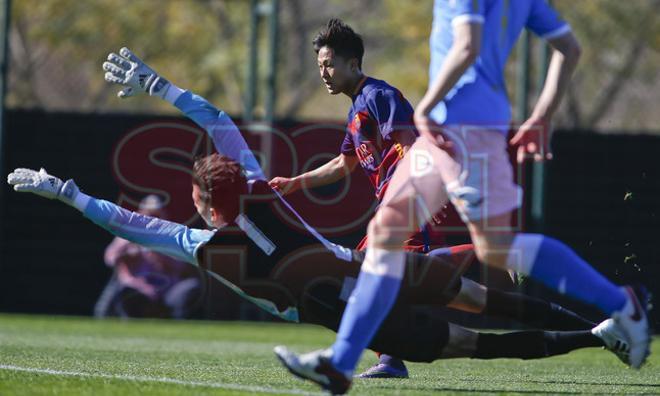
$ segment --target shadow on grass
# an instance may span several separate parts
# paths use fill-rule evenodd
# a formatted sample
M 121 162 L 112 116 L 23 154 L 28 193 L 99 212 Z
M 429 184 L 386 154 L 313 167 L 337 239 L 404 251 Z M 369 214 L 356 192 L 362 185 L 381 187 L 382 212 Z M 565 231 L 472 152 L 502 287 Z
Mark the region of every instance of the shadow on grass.
M 368 389 L 398 390 L 413 391 L 440 392 L 467 393 L 496 394 L 528 394 L 557 395 L 602 395 L 603 391 L 570 391 L 548 390 L 503 389 L 489 389 L 475 388 L 449 387 L 439 387 L 425 388 L 427 387 L 406 386 L 405 389 L 399 387 L 375 386 Z M 587 383 L 583 382 L 553 381 L 527 381 L 533 383 L 588 385 L 606 385 L 629 386 L 652 387 L 660 387 L 660 384 L 631 384 L 627 383 L 617 384 Z
M 606 383 L 598 382 L 600 383 L 594 382 L 570 381 L 551 380 L 527 380 L 524 382 L 543 384 L 561 384 L 584 385 L 607 386 L 626 386 L 649 387 L 660 387 L 660 384 L 648 383 L 614 383 L 610 382 Z

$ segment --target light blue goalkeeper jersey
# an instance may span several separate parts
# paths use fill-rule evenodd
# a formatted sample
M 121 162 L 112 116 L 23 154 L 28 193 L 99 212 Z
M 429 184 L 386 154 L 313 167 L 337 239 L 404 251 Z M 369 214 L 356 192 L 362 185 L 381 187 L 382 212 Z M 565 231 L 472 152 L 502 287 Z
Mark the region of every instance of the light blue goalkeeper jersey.
M 108 201 L 89 197 L 83 212 L 85 216 L 98 225 L 115 235 L 149 248 L 195 265 L 197 249 L 214 235 L 213 231 L 190 228 L 184 225 L 147 216 L 126 210 Z M 261 167 L 236 126 L 227 114 L 215 107 L 203 98 L 186 90 L 176 100 L 174 105 L 209 134 L 218 152 L 238 162 L 242 165 L 248 181 L 266 180 Z
M 218 153 L 228 157 L 239 163 L 242 167 L 246 175 L 247 180 L 266 180 L 260 165 L 236 126 L 229 116 L 223 111 L 218 109 L 201 96 L 186 91 L 177 98 L 174 104 L 179 110 L 207 132 L 211 138 Z
M 544 39 L 558 37 L 570 31 L 570 26 L 560 18 L 557 12 L 549 6 L 546 0 L 435 0 L 433 25 L 430 40 L 431 61 L 430 66 L 430 85 L 434 81 L 453 43 L 453 25 L 460 23 L 479 23 L 483 25 L 481 48 L 478 59 L 464 74 L 440 104 L 433 109 L 431 116 L 438 123 L 448 125 L 479 125 L 507 132 L 511 121 L 511 111 L 505 84 L 504 72 L 507 59 L 521 32 L 525 27 Z

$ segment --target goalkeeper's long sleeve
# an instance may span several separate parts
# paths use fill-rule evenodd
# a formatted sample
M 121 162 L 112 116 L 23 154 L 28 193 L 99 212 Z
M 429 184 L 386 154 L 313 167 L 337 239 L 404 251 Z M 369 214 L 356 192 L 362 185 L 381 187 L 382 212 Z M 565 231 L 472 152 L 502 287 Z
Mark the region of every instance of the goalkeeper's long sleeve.
M 185 261 L 194 265 L 198 265 L 196 258 L 196 252 L 199 247 L 210 240 L 215 232 L 209 230 L 193 229 L 181 224 L 143 215 L 129 211 L 117 205 L 107 201 L 90 197 L 81 192 L 76 200 L 76 207 L 83 212 L 84 216 L 114 235 L 177 259 Z
M 201 127 L 204 128 L 212 139 L 216 149 L 219 153 L 228 157 L 238 162 L 243 168 L 246 174 L 247 180 L 266 180 L 262 170 L 256 158 L 252 152 L 238 129 L 229 116 L 223 111 L 218 109 L 202 97 L 194 94 L 188 91 L 178 94 L 173 102 L 175 106 L 179 109 L 189 118 Z M 172 96 L 165 99 L 171 101 Z

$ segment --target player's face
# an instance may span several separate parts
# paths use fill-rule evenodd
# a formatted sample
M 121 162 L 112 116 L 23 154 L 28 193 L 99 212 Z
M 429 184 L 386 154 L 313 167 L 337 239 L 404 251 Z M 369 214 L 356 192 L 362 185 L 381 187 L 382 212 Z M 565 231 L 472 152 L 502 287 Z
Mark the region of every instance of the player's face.
M 325 86 L 329 93 L 333 95 L 341 93 L 346 93 L 350 94 L 350 83 L 353 79 L 354 71 L 351 62 L 335 54 L 331 48 L 324 46 L 319 51 L 317 59 L 320 75 Z
M 193 184 L 192 193 L 192 199 L 195 207 L 198 213 L 202 218 L 208 226 L 214 228 L 210 205 L 201 198 L 200 190 L 199 185 Z

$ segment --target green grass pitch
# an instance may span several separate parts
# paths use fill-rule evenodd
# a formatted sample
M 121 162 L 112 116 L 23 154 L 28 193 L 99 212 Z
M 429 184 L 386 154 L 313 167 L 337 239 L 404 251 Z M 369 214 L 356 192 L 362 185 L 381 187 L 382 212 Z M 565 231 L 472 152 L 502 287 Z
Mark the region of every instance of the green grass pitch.
M 329 346 L 334 334 L 320 327 L 283 324 L 208 322 L 130 321 L 97 320 L 83 318 L 0 315 L 0 395 L 214 395 L 283 394 L 319 394 L 319 388 L 294 378 L 279 365 L 272 352 L 273 345 L 284 344 L 305 351 Z M 352 393 L 372 395 L 401 394 L 427 395 L 431 393 L 456 394 L 476 393 L 487 394 L 660 394 L 660 342 L 656 339 L 649 363 L 640 371 L 629 370 L 610 353 L 597 348 L 584 349 L 564 356 L 532 361 L 502 359 L 489 361 L 462 359 L 439 361 L 432 364 L 410 364 L 411 378 L 407 380 L 355 380 Z M 367 352 L 360 368 L 364 368 L 376 361 L 374 354 Z

